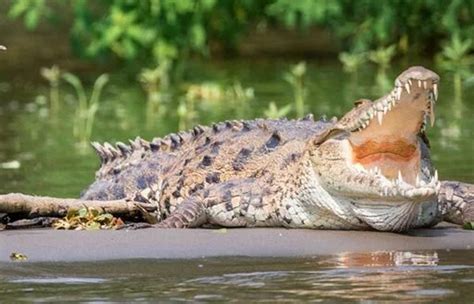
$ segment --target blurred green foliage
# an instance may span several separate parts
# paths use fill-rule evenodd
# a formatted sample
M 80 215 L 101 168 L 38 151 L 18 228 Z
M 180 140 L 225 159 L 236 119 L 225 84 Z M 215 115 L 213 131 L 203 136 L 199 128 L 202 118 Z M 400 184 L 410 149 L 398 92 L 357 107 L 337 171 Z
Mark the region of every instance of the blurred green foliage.
M 79 141 L 82 147 L 86 147 L 91 138 L 94 121 L 101 97 L 104 86 L 108 83 L 110 77 L 106 74 L 101 74 L 94 83 L 90 97 L 88 98 L 84 87 L 79 77 L 71 73 L 62 73 L 62 78 L 74 88 L 78 104 L 75 117 L 76 120 L 74 124 L 73 134 Z
M 72 14 L 71 34 L 74 47 L 79 53 L 95 57 L 112 54 L 127 60 L 138 60 L 142 58 L 152 58 L 156 61 L 183 59 L 193 53 L 208 55 L 211 43 L 216 42 L 228 50 L 235 46 L 241 34 L 260 24 L 304 30 L 312 26 L 319 26 L 336 35 L 342 50 L 351 51 L 358 53 L 394 44 L 400 51 L 431 52 L 440 50 L 442 41 L 455 34 L 474 39 L 474 0 L 464 0 L 440 1 L 434 0 L 398 0 L 388 1 L 366 0 L 353 1 L 345 0 L 264 0 L 260 1 L 246 0 L 143 0 L 139 1 L 127 0 L 96 1 L 90 0 L 73 0 L 69 1 L 53 0 L 13 0 L 8 14 L 12 17 L 22 17 L 29 30 L 35 28 L 42 18 L 50 19 L 57 18 L 65 12 Z
M 236 0 L 225 1 L 207 0 L 147 0 L 139 1 L 121 0 L 103 1 L 81 0 L 64 1 L 24 0 L 17 0 L 12 2 L 9 13 L 11 17 L 23 17 L 26 27 L 32 29 L 36 27 L 41 17 L 51 17 L 53 10 L 57 15 L 69 10 L 73 15 L 73 23 L 71 29 L 73 45 L 81 54 L 96 57 L 111 53 L 126 60 L 135 60 L 141 58 L 152 58 L 159 62 L 163 60 L 174 60 L 183 58 L 194 52 L 205 55 L 208 53 L 208 42 L 213 39 L 221 41 L 230 46 L 235 43 L 240 33 L 250 25 L 248 21 L 257 17 L 263 10 L 268 1 Z

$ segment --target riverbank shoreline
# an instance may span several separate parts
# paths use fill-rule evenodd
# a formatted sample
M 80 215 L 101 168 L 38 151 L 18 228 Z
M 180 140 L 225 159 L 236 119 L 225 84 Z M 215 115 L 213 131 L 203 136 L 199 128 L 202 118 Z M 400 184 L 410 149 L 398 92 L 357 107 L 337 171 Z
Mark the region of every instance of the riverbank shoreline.
M 474 246 L 474 232 L 443 224 L 434 228 L 412 230 L 405 234 L 370 231 L 331 231 L 296 229 L 268 228 L 233 229 L 153 229 L 109 231 L 105 230 L 93 231 L 62 231 L 47 229 L 13 230 L 0 232 L 0 262 L 10 261 L 10 255 L 15 252 L 27 255 L 27 262 L 77 262 L 134 259 L 186 259 L 235 256 L 254 257 L 304 257 L 336 254 L 346 252 L 399 251 L 434 250 L 472 250 Z

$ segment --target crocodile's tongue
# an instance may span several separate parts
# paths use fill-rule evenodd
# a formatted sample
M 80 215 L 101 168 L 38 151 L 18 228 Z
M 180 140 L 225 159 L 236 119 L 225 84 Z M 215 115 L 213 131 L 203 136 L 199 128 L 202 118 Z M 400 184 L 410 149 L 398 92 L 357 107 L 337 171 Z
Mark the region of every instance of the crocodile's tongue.
M 353 148 L 353 161 L 362 165 L 367 169 L 371 169 L 377 167 L 381 170 L 382 174 L 388 178 L 397 178 L 399 170 L 406 182 L 414 183 L 419 170 L 420 160 L 420 151 L 417 136 L 422 126 L 426 111 L 429 111 L 427 97 L 427 91 L 420 87 L 413 86 L 409 94 L 405 89 L 401 93 L 400 99 L 390 110 L 386 109 L 386 114 L 383 115 L 383 110 L 375 114 L 366 128 L 352 133 L 349 139 Z

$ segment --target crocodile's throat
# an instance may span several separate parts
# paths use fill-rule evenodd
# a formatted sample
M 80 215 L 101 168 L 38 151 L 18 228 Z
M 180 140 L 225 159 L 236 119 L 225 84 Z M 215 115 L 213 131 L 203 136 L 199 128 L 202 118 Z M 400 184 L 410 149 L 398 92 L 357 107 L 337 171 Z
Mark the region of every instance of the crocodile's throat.
M 418 137 L 420 132 L 424 132 L 425 125 L 429 121 L 434 122 L 434 105 L 437 93 L 437 82 L 433 79 L 407 79 L 398 83 L 390 94 L 378 100 L 365 110 L 366 114 L 362 116 L 362 123 L 349 137 L 352 149 L 352 164 L 360 164 L 367 170 L 379 170 L 386 178 L 393 179 L 401 175 L 404 181 L 414 185 L 420 170 L 420 162 L 421 154 Z

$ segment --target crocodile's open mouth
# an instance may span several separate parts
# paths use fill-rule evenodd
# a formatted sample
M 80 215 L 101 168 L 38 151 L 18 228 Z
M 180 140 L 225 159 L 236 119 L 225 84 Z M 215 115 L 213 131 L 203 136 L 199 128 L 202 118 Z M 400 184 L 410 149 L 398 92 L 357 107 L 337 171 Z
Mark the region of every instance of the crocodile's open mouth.
M 387 95 L 374 102 L 360 105 L 363 111 L 356 123 L 351 127 L 352 131 L 349 139 L 352 150 L 352 164 L 361 166 L 370 173 L 382 175 L 389 180 L 400 180 L 413 186 L 424 186 L 429 182 L 433 182 L 433 186 L 438 182 L 436 175 L 421 177 L 421 158 L 420 135 L 424 133 L 425 127 L 429 121 L 432 125 L 435 119 L 434 108 L 438 93 L 438 85 L 439 77 L 434 73 L 421 67 L 413 67 L 402 74 L 396 79 L 394 89 Z

